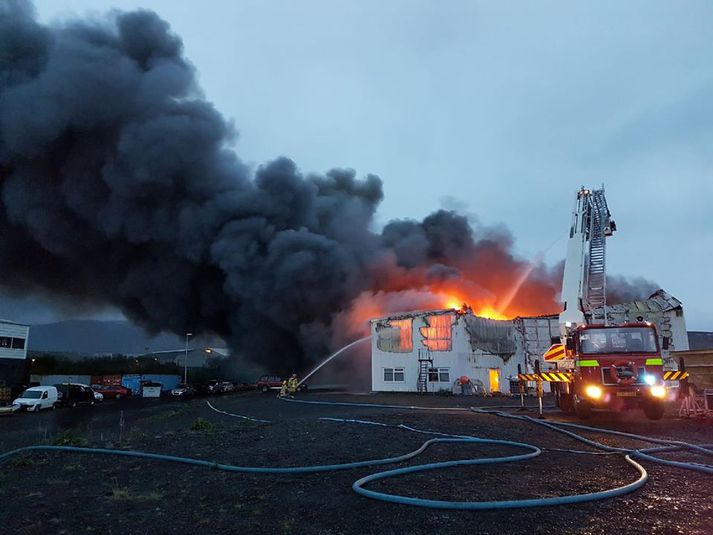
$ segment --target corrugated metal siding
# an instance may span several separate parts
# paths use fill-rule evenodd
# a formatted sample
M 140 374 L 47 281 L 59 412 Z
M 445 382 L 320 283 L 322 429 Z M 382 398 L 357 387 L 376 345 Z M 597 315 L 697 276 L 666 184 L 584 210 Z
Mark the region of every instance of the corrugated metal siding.
M 140 383 L 143 381 L 148 381 L 160 383 L 162 384 L 162 391 L 167 391 L 172 389 L 181 382 L 182 377 L 178 375 L 146 374 L 144 375 L 132 374 L 127 374 L 122 377 L 121 384 L 127 388 L 131 389 L 134 394 L 140 394 Z
M 523 355 L 528 371 L 533 371 L 535 361 L 539 359 L 544 370 L 544 363 L 543 356 L 545 351 L 549 348 L 552 343 L 552 337 L 559 337 L 559 329 L 558 316 L 550 316 L 548 317 L 539 317 L 529 318 L 525 317 L 514 320 L 516 330 L 519 335 L 516 340 Z
M 162 391 L 172 390 L 176 385 L 180 383 L 182 379 L 182 377 L 178 375 L 168 375 L 150 374 L 142 375 L 142 379 L 145 381 L 157 382 L 162 384 Z
M 122 376 L 121 385 L 125 387 L 130 389 L 134 394 L 138 394 L 140 389 L 141 375 L 135 374 L 126 374 Z
M 25 340 L 24 349 L 0 348 L 0 358 L 17 359 L 25 359 L 27 354 L 27 342 L 29 335 L 29 326 L 4 321 L 0 321 L 0 336 L 12 337 L 17 338 L 21 338 Z

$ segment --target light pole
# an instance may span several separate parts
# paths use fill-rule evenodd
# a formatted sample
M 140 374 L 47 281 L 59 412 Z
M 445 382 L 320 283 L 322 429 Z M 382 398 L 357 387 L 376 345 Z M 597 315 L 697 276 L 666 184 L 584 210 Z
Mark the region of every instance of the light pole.
M 186 333 L 185 357 L 184 360 L 184 384 L 187 384 L 187 367 L 188 351 L 189 337 L 192 336 L 192 333 Z

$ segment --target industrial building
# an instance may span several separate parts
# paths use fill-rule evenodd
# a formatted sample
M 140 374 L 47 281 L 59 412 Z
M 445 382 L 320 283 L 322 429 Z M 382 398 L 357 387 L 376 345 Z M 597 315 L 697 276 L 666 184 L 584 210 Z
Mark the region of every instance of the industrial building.
M 533 372 L 535 360 L 539 360 L 543 370 L 550 369 L 550 363 L 545 363 L 542 356 L 552 343 L 559 343 L 559 316 L 520 317 L 510 320 L 494 320 L 476 316 L 469 308 L 459 310 L 448 309 L 405 313 L 371 320 L 372 391 L 425 392 L 451 391 L 456 380 L 464 376 L 486 392 L 511 393 L 510 381 L 516 379 L 518 363 L 524 372 Z M 666 337 L 670 340 L 669 349 L 663 352 L 664 367 L 675 370 L 676 365 L 669 352 L 676 350 L 680 351 L 689 349 L 682 303 L 663 290 L 658 290 L 646 300 L 608 306 L 606 312 L 608 322 L 615 325 L 635 321 L 648 321 L 656 325 L 660 339 Z
M 0 320 L 0 387 L 5 386 L 10 387 L 16 384 L 23 382 L 26 372 L 26 367 L 27 347 L 29 335 L 29 326 L 22 324 L 6 320 Z

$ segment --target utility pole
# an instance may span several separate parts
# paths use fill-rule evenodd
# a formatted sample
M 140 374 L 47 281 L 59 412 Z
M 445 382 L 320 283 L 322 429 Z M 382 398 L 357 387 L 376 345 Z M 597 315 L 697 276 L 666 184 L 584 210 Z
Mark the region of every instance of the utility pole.
M 186 333 L 185 357 L 184 360 L 184 384 L 187 384 L 187 367 L 188 351 L 189 337 L 192 336 L 192 333 Z

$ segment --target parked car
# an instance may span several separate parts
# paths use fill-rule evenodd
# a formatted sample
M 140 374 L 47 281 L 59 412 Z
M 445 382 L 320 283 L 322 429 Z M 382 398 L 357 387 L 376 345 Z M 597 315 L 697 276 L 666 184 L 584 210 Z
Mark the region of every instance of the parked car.
M 206 393 L 211 394 L 216 394 L 221 392 L 222 390 L 222 382 L 221 382 L 217 380 L 211 380 L 206 383 L 205 389 Z
M 191 384 L 180 383 L 173 388 L 170 393 L 172 397 L 184 398 L 191 397 L 195 394 L 195 390 Z
M 131 396 L 133 392 L 129 388 L 119 385 L 92 385 L 92 388 L 96 391 L 102 393 L 105 399 L 113 398 L 118 400 L 122 398 Z
M 225 381 L 221 383 L 221 390 L 224 392 L 234 392 L 235 390 L 235 385 L 231 382 Z
M 13 405 L 17 405 L 19 410 L 24 410 L 38 412 L 43 409 L 54 409 L 58 401 L 58 391 L 56 387 L 52 386 L 37 386 L 26 389 L 18 398 L 13 401 Z
M 59 397 L 58 404 L 62 406 L 71 407 L 76 407 L 83 404 L 93 405 L 95 401 L 94 391 L 89 386 L 76 383 L 63 383 L 54 385 L 58 392 Z
M 256 384 L 257 389 L 265 393 L 266 393 L 272 389 L 278 389 L 281 387 L 283 379 L 281 377 L 277 376 L 264 375 L 259 378 Z

